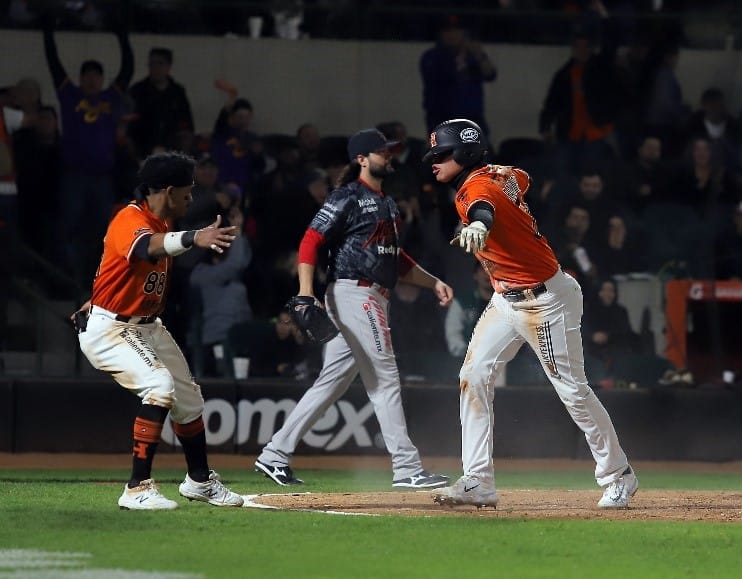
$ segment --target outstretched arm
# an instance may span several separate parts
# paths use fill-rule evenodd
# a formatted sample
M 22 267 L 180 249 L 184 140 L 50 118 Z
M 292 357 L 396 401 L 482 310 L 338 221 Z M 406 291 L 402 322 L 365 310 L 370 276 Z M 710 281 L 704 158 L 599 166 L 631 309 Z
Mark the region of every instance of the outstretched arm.
M 122 0 L 120 4 L 119 21 L 116 26 L 115 33 L 119 42 L 121 57 L 120 69 L 113 83 L 122 93 L 126 91 L 132 78 L 134 70 L 134 60 L 128 32 L 129 22 L 129 8 L 130 0 Z
M 447 284 L 423 268 L 418 264 L 402 250 L 400 252 L 400 266 L 401 274 L 399 280 L 403 282 L 408 283 L 433 290 L 439 300 L 440 305 L 444 307 L 448 306 L 453 298 L 453 289 Z
M 54 20 L 51 15 L 47 15 L 44 19 L 43 24 L 43 33 L 44 47 L 47 63 L 55 88 L 60 88 L 68 78 L 68 76 L 58 56 L 58 51 L 54 36 Z

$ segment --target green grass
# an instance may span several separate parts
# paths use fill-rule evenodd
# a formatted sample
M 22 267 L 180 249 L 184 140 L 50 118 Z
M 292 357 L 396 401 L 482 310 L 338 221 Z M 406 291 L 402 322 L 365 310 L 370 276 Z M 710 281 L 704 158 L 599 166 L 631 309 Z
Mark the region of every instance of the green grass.
M 2 562 L 2 549 L 26 549 L 91 553 L 82 567 L 86 577 L 112 577 L 111 569 L 138 571 L 128 577 L 145 577 L 153 573 L 178 573 L 211 578 L 273 577 L 370 578 L 586 577 L 611 578 L 739 577 L 742 566 L 742 525 L 732 524 L 592 520 L 517 520 L 470 517 L 346 517 L 300 512 L 282 512 L 246 509 L 218 509 L 180 499 L 176 490 L 183 474 L 180 470 L 162 469 L 156 473 L 166 496 L 179 499 L 182 508 L 172 512 L 121 512 L 116 505 L 126 471 L 7 470 L 0 472 L 0 577 L 44 577 L 43 570 L 13 576 Z M 301 491 L 390 491 L 388 471 L 357 472 L 302 469 L 301 474 L 308 482 Z M 710 474 L 641 472 L 642 488 L 741 490 L 742 480 L 732 474 Z M 502 488 L 596 488 L 590 472 L 498 472 L 498 485 Z M 242 493 L 281 492 L 272 482 L 249 471 L 223 469 L 223 480 Z

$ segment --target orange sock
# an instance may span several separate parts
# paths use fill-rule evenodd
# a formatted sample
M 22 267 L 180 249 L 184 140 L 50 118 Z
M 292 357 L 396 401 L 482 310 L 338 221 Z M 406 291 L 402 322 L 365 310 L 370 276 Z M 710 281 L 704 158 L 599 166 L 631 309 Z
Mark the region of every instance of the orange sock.
M 141 481 L 151 478 L 152 463 L 160 440 L 164 421 L 169 410 L 165 408 L 144 404 L 134 422 L 133 431 L 132 472 L 128 487 L 132 488 L 139 485 Z

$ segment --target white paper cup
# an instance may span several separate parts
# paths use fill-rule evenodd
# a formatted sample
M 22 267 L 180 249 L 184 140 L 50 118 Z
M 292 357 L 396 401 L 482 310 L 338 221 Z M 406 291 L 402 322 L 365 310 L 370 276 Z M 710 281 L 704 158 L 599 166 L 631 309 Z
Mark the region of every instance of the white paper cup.
M 250 38 L 256 39 L 261 37 L 262 28 L 263 24 L 263 17 L 255 16 L 248 18 L 248 22 L 249 32 Z
M 249 374 L 250 358 L 242 357 L 233 357 L 233 363 L 235 379 L 247 379 Z

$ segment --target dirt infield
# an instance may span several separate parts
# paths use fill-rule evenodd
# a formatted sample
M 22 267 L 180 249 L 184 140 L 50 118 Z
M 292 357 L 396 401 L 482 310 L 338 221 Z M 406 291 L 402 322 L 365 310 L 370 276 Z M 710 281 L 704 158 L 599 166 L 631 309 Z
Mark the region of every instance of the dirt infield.
M 499 519 L 588 519 L 733 522 L 742 523 L 742 493 L 718 491 L 639 491 L 632 501 L 630 509 L 608 510 L 598 509 L 596 504 L 601 495 L 599 490 L 592 491 L 512 490 L 499 491 L 500 501 L 497 509 L 463 506 L 451 508 L 434 504 L 431 492 L 323 493 L 305 493 L 259 495 L 251 499 L 253 503 L 292 510 L 304 510 L 336 513 L 415 516 L 471 516 Z
M 596 505 L 600 495 L 600 489 L 590 490 L 501 490 L 499 508 L 443 507 L 433 503 L 431 491 L 355 493 L 282 493 L 259 495 L 251 499 L 255 504 L 293 510 L 305 510 L 357 514 L 418 516 L 472 516 L 499 519 L 595 519 L 677 521 L 742 522 L 742 492 L 714 491 L 640 490 L 631 502 L 631 508 L 623 510 L 600 510 Z M 128 468 L 131 456 L 117 454 L 0 453 L 0 468 L 11 469 L 37 468 L 50 469 L 95 469 Z M 295 469 L 390 470 L 390 459 L 385 456 L 296 456 L 293 465 Z M 533 460 L 496 460 L 496 469 L 505 472 L 571 471 L 582 470 L 591 472 L 594 466 L 592 461 L 537 459 Z M 665 462 L 640 462 L 632 463 L 637 472 L 678 472 L 739 473 L 742 477 L 742 462 L 717 463 Z M 231 455 L 211 455 L 210 462 L 215 468 L 244 468 L 251 473 L 255 456 Z M 425 460 L 428 469 L 455 473 L 461 469 L 460 459 L 451 457 L 430 457 Z M 180 453 L 163 453 L 157 457 L 156 468 L 177 468 L 185 466 Z

